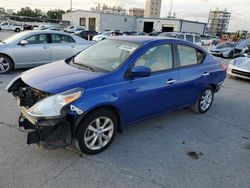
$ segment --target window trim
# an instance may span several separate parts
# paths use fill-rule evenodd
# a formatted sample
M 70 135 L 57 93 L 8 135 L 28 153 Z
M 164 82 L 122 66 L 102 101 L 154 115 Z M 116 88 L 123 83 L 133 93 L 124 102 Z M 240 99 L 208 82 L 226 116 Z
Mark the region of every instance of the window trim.
M 178 43 L 175 43 L 174 45 L 176 56 L 177 68 L 180 69 L 185 68 L 198 66 L 203 64 L 206 58 L 207 54 L 202 50 L 197 48 L 190 45 Z M 190 47 L 195 49 L 196 50 L 197 64 L 193 64 L 189 65 L 181 66 L 179 54 L 178 48 L 178 44 L 179 45 Z M 198 61 L 198 56 L 197 51 L 200 51 L 205 54 L 205 56 L 203 60 L 203 62 L 202 60 L 199 64 Z

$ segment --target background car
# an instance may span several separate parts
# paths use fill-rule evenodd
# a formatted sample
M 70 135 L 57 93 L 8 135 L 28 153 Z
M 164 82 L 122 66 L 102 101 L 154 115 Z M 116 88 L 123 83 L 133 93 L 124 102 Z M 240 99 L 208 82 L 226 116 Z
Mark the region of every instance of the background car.
M 5 21 L 5 22 L 0 23 L 0 31 L 3 30 L 7 30 L 17 32 L 23 31 L 24 29 L 25 28 L 21 25 L 16 24 L 14 23 L 10 23 Z
M 9 72 L 14 69 L 32 67 L 52 62 L 71 57 L 89 46 L 93 44 L 93 42 L 83 39 L 75 35 L 68 34 L 63 32 L 53 31 L 44 31 L 35 30 L 31 31 L 25 31 L 18 34 L 12 36 L 4 41 L 0 42 L 0 57 L 1 61 L 0 62 L 1 66 L 0 73 L 4 73 Z
M 79 32 L 81 33 L 75 34 L 87 40 L 92 40 L 94 36 L 98 34 L 96 31 L 82 30 L 84 31 Z
M 73 33 L 77 34 L 86 29 L 85 28 L 84 26 L 68 26 L 64 31 L 69 33 Z
M 201 41 L 202 45 L 209 45 L 213 42 L 212 41 L 216 39 L 215 37 L 208 35 L 205 35 L 201 36 Z
M 63 147 L 74 143 L 83 153 L 94 154 L 104 151 L 112 142 L 118 130 L 141 120 L 174 110 L 189 107 L 196 113 L 206 113 L 213 103 L 214 93 L 218 91 L 226 76 L 225 66 L 204 49 L 189 42 L 173 39 L 164 39 L 157 37 L 120 36 L 107 39 L 91 46 L 74 57 L 54 63 L 41 66 L 24 73 L 10 82 L 6 89 L 19 99 L 18 105 L 22 114 L 18 124 L 32 130 L 27 135 L 27 144 L 46 143 L 50 145 L 61 143 Z
M 241 57 L 233 59 L 229 64 L 227 71 L 227 74 L 232 77 L 237 77 L 250 80 L 250 54 L 246 56 L 248 57 Z
M 179 33 L 176 38 L 187 41 L 194 43 L 200 46 L 202 45 L 201 39 L 200 35 L 192 33 Z
M 220 43 L 215 46 L 211 46 L 209 49 L 210 53 L 214 55 L 220 56 L 222 57 L 231 58 L 242 55 L 245 53 L 247 53 L 249 49 L 248 48 L 250 44 L 250 39 L 245 39 L 247 40 L 242 40 L 237 43 L 235 42 L 228 42 Z
M 178 38 L 177 37 L 179 33 L 177 32 L 163 32 L 161 33 L 157 36 L 162 37 L 174 38 Z
M 111 36 L 119 36 L 124 35 L 122 32 L 118 31 L 113 30 L 115 31 L 106 31 L 93 37 L 93 40 L 97 42 L 102 40 L 106 39 Z
M 153 32 L 146 34 L 149 36 L 157 36 L 161 33 L 163 32 L 159 31 L 153 31 Z

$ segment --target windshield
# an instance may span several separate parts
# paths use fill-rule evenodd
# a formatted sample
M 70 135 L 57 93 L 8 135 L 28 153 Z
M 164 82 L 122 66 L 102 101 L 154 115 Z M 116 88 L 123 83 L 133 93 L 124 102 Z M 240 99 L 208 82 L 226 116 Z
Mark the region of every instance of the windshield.
M 224 48 L 231 48 L 235 47 L 235 44 L 231 43 L 221 43 L 217 45 L 218 50 L 219 49 Z
M 74 64 L 81 65 L 86 67 L 90 67 L 93 70 L 100 70 L 105 72 L 109 72 L 114 70 L 118 68 L 139 46 L 139 44 L 124 41 L 116 40 L 104 40 L 93 45 L 85 50 L 79 54 L 74 58 Z
M 10 43 L 14 42 L 20 38 L 26 35 L 28 33 L 24 32 L 23 32 L 13 35 L 10 37 L 4 40 L 3 42 L 7 44 Z

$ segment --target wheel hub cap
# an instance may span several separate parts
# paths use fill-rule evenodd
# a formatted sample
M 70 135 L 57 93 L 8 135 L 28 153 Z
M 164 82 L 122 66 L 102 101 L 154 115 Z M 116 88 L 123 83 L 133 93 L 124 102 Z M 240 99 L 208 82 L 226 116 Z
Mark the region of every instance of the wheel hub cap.
M 96 150 L 100 149 L 109 143 L 109 142 L 112 137 L 114 130 L 114 125 L 112 121 L 112 120 L 107 117 L 100 117 L 98 118 L 97 118 L 90 123 L 87 128 L 84 135 L 84 140 L 85 144 L 88 148 L 92 150 Z
M 9 67 L 9 61 L 4 58 L 0 58 L 0 73 L 4 73 L 4 72 L 8 71 Z
M 200 106 L 203 111 L 207 110 L 210 106 L 212 102 L 212 91 L 210 90 L 206 90 L 202 96 L 201 99 Z

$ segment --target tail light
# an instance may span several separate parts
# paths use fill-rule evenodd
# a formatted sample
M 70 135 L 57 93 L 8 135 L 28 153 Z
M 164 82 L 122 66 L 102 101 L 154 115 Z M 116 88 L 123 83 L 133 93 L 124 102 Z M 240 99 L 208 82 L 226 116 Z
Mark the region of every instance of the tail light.
M 227 69 L 227 65 L 223 63 L 221 63 L 220 66 L 222 70 L 226 71 Z

